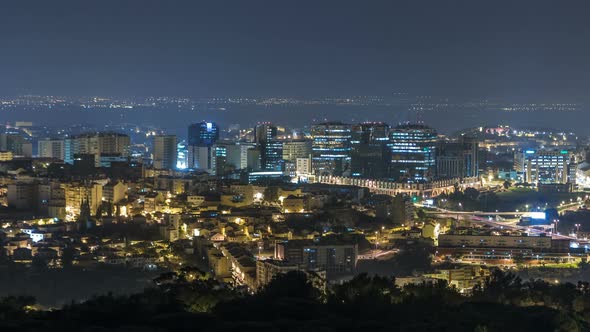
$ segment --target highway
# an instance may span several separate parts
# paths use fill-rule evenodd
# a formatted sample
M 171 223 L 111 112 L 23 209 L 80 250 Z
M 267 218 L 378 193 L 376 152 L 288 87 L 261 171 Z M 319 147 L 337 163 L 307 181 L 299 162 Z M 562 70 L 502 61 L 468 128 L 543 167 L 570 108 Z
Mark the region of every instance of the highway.
M 481 218 L 481 216 L 494 216 L 511 215 L 516 217 L 518 216 L 522 216 L 532 213 L 530 212 L 488 212 L 474 211 L 476 212 L 468 211 L 455 211 L 437 208 L 437 211 L 425 211 L 428 213 L 442 217 L 456 217 L 462 220 L 467 220 L 474 223 L 484 224 L 492 227 L 504 229 L 524 231 L 530 234 L 534 234 L 539 235 L 547 232 L 525 226 L 521 226 L 517 225 L 518 219 L 511 218 L 514 220 L 502 222 L 487 218 Z M 566 235 L 550 233 L 553 239 L 562 239 L 579 240 L 575 237 Z
M 421 205 L 422 204 L 414 204 L 419 207 L 434 208 L 438 211 L 425 210 L 425 214 L 440 214 L 444 211 L 450 215 L 460 215 L 464 214 L 466 215 L 489 216 L 530 216 L 535 212 L 529 211 L 507 211 L 495 212 L 473 211 L 455 211 L 439 208 Z M 574 211 L 578 209 L 583 203 L 577 201 L 571 203 L 560 205 L 556 208 L 559 212 L 568 211 Z

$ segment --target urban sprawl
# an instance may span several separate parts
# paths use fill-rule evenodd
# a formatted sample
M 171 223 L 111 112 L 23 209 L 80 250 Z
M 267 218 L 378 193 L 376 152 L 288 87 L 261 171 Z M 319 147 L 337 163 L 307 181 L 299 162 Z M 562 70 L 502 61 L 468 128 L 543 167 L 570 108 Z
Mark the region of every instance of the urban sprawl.
M 166 134 L 161 130 L 130 125 L 112 126 L 108 128 L 64 128 L 52 131 L 31 122 L 9 123 L 0 134 L 0 236 L 2 264 L 19 264 L 27 268 L 42 266 L 53 270 L 71 266 L 92 270 L 107 266 L 154 271 L 181 271 L 185 266 L 196 266 L 227 285 L 253 292 L 268 284 L 276 275 L 291 271 L 303 271 L 320 290 L 348 279 L 361 272 L 374 272 L 375 265 L 421 249 L 428 261 L 395 274 L 398 286 L 442 279 L 462 293 L 469 294 L 476 285 L 482 286 L 491 269 L 514 270 L 555 267 L 556 271 L 588 260 L 587 190 L 590 186 L 590 164 L 586 162 L 589 150 L 586 139 L 573 133 L 554 130 L 527 130 L 505 126 L 470 128 L 448 136 L 422 123 L 404 123 L 392 126 L 379 122 L 352 124 L 324 121 L 299 130 L 261 121 L 253 128 L 222 128 L 216 123 L 204 121 L 188 125 L 186 137 Z M 560 282 L 560 271 L 540 277 Z

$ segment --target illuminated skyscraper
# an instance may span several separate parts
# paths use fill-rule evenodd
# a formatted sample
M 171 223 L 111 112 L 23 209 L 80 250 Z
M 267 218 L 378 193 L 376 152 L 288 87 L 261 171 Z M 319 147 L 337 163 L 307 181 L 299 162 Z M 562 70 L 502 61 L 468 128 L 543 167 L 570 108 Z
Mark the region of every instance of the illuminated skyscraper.
M 313 138 L 312 148 L 313 162 L 313 166 L 314 170 L 317 175 L 340 175 L 348 169 L 351 157 L 351 126 L 338 122 L 330 122 L 314 125 L 311 127 L 311 134 Z
M 567 150 L 558 150 L 554 151 L 542 150 L 534 151 L 536 150 L 524 150 L 525 164 L 525 182 L 537 184 L 564 184 L 568 183 L 575 184 L 575 160 L 572 154 Z
M 188 153 L 186 144 L 185 140 L 177 143 L 177 161 L 176 168 L 181 169 L 186 169 L 187 167 L 187 153 Z
M 219 128 L 215 123 L 211 122 L 203 122 L 199 123 L 193 124 L 188 127 L 188 146 L 212 146 L 219 138 Z
M 255 142 L 257 147 L 260 151 L 260 160 L 261 168 L 265 170 L 281 170 L 281 163 L 283 156 L 283 142 L 276 139 L 277 133 L 277 127 L 269 123 L 260 123 L 255 128 Z
M 312 151 L 312 142 L 309 140 L 294 140 L 290 141 L 283 142 L 283 159 L 286 161 L 295 162 L 299 158 L 307 158 L 311 155 Z
M 388 145 L 391 153 L 390 176 L 399 181 L 418 182 L 431 180 L 435 172 L 435 154 L 436 150 L 437 134 L 436 130 L 423 125 L 411 124 L 405 124 L 392 129 L 390 133 L 390 141 Z

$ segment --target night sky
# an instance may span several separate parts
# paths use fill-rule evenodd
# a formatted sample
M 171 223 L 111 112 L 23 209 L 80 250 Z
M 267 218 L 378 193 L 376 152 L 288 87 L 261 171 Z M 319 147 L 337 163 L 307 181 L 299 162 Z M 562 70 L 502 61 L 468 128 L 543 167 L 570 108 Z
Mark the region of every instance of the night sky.
M 2 0 L 0 6 L 0 96 L 26 93 L 72 95 L 187 95 L 191 96 L 264 95 L 303 96 L 386 94 L 394 91 L 424 94 L 467 96 L 498 96 L 512 99 L 560 101 L 586 101 L 590 85 L 590 1 L 418 1 L 268 1 L 246 0 L 233 1 L 113 0 L 92 1 Z

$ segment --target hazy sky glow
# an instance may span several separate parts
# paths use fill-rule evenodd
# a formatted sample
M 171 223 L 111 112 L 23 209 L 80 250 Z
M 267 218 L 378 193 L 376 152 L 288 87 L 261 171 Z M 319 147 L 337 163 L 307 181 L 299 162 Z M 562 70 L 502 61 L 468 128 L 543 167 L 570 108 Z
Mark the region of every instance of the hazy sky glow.
M 386 94 L 392 91 L 405 91 L 416 94 L 425 94 L 585 100 L 590 83 L 590 2 L 584 1 L 371 1 L 269 1 L 247 0 L 225 1 L 119 0 L 85 1 L 8 0 L 0 2 L 0 95 L 27 93 L 75 95 L 86 94 L 143 95 L 305 95 Z

